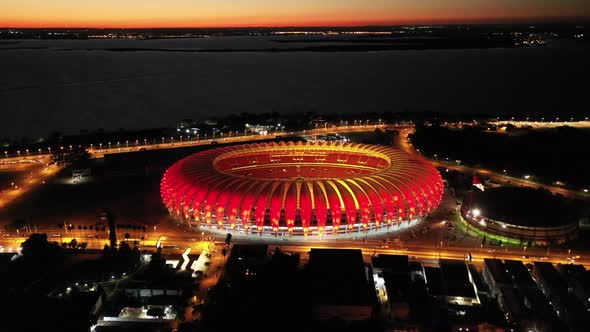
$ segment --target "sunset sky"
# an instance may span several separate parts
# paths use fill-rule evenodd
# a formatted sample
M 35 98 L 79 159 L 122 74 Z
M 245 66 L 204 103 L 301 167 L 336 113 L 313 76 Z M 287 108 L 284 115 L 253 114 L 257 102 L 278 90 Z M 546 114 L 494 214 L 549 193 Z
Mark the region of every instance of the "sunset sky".
M 218 27 L 269 26 L 337 26 L 442 23 L 479 23 L 563 20 L 590 18 L 590 1 L 586 0 L 0 0 L 0 27 Z

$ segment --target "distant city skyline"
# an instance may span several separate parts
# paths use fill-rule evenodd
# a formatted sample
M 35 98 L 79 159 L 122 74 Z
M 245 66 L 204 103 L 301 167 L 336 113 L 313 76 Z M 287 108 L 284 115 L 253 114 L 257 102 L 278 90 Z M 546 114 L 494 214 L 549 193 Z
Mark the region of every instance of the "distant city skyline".
M 581 21 L 590 19 L 590 2 L 583 0 L 548 0 L 544 1 L 526 0 L 426 0 L 419 1 L 407 0 L 287 0 L 279 2 L 264 0 L 202 0 L 198 1 L 184 0 L 127 0 L 123 1 L 107 0 L 91 2 L 71 0 L 26 0 L 16 1 L 0 0 L 0 27 L 31 28 L 50 27 L 127 28 L 185 27 L 268 27 L 297 26 L 350 26 L 373 25 L 477 23 L 512 23 L 554 21 Z

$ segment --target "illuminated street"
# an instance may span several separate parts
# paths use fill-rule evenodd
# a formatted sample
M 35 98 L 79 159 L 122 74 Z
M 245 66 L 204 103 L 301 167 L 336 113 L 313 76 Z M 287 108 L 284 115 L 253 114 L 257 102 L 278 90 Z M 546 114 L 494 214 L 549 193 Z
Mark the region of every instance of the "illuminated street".
M 3 179 L 0 183 L 0 210 L 30 192 L 34 190 L 40 185 L 42 185 L 62 169 L 55 165 L 48 165 L 48 157 L 43 157 L 31 162 L 17 162 L 10 160 L 14 163 L 0 163 L 0 179 Z

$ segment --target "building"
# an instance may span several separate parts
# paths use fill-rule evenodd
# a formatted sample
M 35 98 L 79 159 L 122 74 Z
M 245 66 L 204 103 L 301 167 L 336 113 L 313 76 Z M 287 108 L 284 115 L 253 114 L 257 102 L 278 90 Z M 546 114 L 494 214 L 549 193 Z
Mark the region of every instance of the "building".
M 536 289 L 537 285 L 531 276 L 529 271 L 521 261 L 509 260 L 505 260 L 504 263 L 507 273 L 510 277 L 514 286 L 515 287 L 521 289 Z
M 575 295 L 580 301 L 580 302 L 584 303 L 587 309 L 590 310 L 590 271 L 585 271 L 579 274 L 574 277 L 572 282 L 573 288 L 572 290 Z
M 481 304 L 473 279 L 465 261 L 451 260 L 447 260 L 441 259 L 439 262 L 443 280 L 445 294 L 447 303 L 456 305 L 467 306 L 472 306 Z
M 537 289 L 527 289 L 523 290 L 511 287 L 501 287 L 498 296 L 498 301 L 500 308 L 504 311 L 507 321 L 513 326 L 517 327 L 523 331 L 561 331 L 555 327 L 563 327 L 555 315 L 555 313 L 541 292 Z
M 161 195 L 164 203 L 171 214 L 189 225 L 207 228 L 212 231 L 281 236 L 337 236 L 343 234 L 388 232 L 407 228 L 417 223 L 437 207 L 442 197 L 443 185 L 439 172 L 429 163 L 404 152 L 387 147 L 358 144 L 340 143 L 281 142 L 230 146 L 204 151 L 185 158 L 177 162 L 166 171 L 161 182 Z
M 445 297 L 446 295 L 441 269 L 438 267 L 426 266 L 428 267 L 424 267 L 425 273 L 425 280 L 427 287 L 428 293 L 432 296 L 441 299 Z
M 478 191 L 468 195 L 461 208 L 461 213 L 463 217 L 469 224 L 485 233 L 489 233 L 519 241 L 524 245 L 561 243 L 576 237 L 579 225 L 580 213 L 571 202 L 547 192 L 525 187 L 502 187 L 498 188 L 490 188 L 484 192 Z
M 499 294 L 501 288 L 512 288 L 512 282 L 505 267 L 503 261 L 496 259 L 484 258 L 484 266 L 482 271 L 482 275 L 484 279 L 488 284 L 492 294 L 495 296 Z
M 546 262 L 534 262 L 533 267 L 533 275 L 535 278 L 539 287 L 550 301 L 557 312 L 558 315 L 564 311 L 565 307 L 565 300 L 567 296 L 568 289 L 567 288 L 567 283 L 559 273 L 552 263 Z
M 345 321 L 363 321 L 371 319 L 373 315 L 374 297 L 368 282 L 368 275 L 364 264 L 361 250 L 343 249 L 314 249 L 310 251 L 308 270 L 309 294 L 312 311 L 316 318 L 323 321 L 334 319 Z M 317 282 L 322 280 L 327 282 Z
M 477 294 L 480 299 L 483 297 L 490 298 L 492 295 L 488 286 L 485 282 L 481 274 L 473 264 L 468 264 L 469 273 L 470 273 L 473 283 L 474 283 L 477 290 Z
M 407 294 L 411 282 L 408 255 L 379 255 L 372 258 L 372 263 L 373 277 L 380 302 L 384 304 L 385 309 L 389 312 L 389 319 L 403 320 L 407 319 L 410 313 L 410 305 L 408 301 Z
M 260 244 L 251 245 L 241 244 L 234 244 L 232 248 L 226 268 L 226 273 L 229 278 L 233 280 L 242 278 L 255 277 L 258 273 L 260 268 L 269 261 L 270 257 L 268 251 L 268 246 Z

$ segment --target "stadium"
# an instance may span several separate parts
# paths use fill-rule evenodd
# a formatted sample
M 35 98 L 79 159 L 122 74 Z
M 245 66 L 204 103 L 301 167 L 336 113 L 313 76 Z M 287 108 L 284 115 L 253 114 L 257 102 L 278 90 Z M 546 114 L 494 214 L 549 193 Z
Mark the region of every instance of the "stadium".
M 388 232 L 408 227 L 418 222 L 437 207 L 441 200 L 443 189 L 443 182 L 437 170 L 427 162 L 401 151 L 382 146 L 345 143 L 280 142 L 228 146 L 199 152 L 178 161 L 166 171 L 161 182 L 161 194 L 164 204 L 173 216 L 193 226 L 219 231 L 278 236 L 335 236 L 357 232 Z
M 580 218 L 578 209 L 571 202 L 545 191 L 524 187 L 498 187 L 474 192 L 467 196 L 462 206 L 461 211 L 463 217 L 468 223 L 486 234 L 493 234 L 512 239 L 519 240 L 521 244 L 545 244 L 562 243 L 576 237 Z

